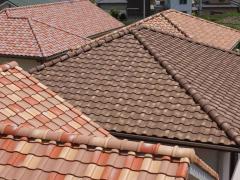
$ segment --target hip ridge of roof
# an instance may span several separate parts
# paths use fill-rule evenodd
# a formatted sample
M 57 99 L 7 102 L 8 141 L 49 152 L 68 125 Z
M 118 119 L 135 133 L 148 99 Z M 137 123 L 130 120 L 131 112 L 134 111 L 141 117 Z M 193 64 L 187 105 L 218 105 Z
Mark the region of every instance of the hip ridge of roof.
M 240 144 L 240 136 L 239 132 L 236 131 L 224 116 L 219 114 L 215 108 L 211 105 L 209 104 L 208 100 L 202 97 L 182 75 L 180 75 L 168 61 L 170 61 L 168 59 L 161 57 L 161 56 L 158 51 L 154 49 L 152 45 L 144 40 L 144 37 L 143 37 L 139 34 L 137 30 L 133 30 L 135 31 L 130 31 L 134 34 L 135 38 L 139 40 L 139 41 L 160 64 L 163 68 L 165 68 L 168 74 L 172 76 L 175 81 L 178 82 L 181 87 L 185 89 L 187 93 L 191 96 L 196 103 L 200 105 L 200 106 L 203 110 L 212 120 L 216 122 L 219 127 L 239 146 Z

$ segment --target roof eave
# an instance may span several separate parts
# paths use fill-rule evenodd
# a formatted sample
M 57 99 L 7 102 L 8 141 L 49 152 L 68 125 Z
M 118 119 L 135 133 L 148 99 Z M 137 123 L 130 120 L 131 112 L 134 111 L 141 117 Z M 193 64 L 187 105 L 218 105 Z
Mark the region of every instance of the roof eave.
M 149 136 L 133 134 L 124 133 L 112 131 L 110 131 L 111 134 L 116 137 L 122 139 L 127 139 L 141 141 L 141 140 L 152 143 L 162 143 L 172 145 L 176 145 L 187 146 L 195 148 L 204 148 L 208 149 L 224 151 L 231 152 L 240 152 L 240 148 L 236 146 L 229 146 L 225 145 L 215 144 L 206 143 L 189 141 L 185 140 L 181 140 L 165 138 L 153 136 Z

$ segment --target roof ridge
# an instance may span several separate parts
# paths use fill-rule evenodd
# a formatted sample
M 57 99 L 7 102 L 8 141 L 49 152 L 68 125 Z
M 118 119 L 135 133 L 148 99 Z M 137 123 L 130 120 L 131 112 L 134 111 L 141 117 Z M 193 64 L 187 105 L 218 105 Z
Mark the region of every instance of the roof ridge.
M 174 9 L 170 9 L 162 12 L 163 13 L 168 13 L 175 12 L 180 14 L 186 16 L 196 19 L 197 19 L 204 22 L 211 24 L 213 24 L 220 27 L 224 28 L 240 33 L 240 30 L 235 29 L 230 27 L 219 24 L 205 19 L 203 19 L 199 17 L 191 15 L 178 11 Z
M 163 32 L 160 28 L 148 26 L 149 25 L 140 25 L 143 27 L 150 30 L 164 34 L 169 36 L 176 37 L 180 39 L 185 40 L 189 42 L 191 42 L 195 44 L 201 45 L 206 47 L 211 48 L 225 52 L 231 54 L 238 56 L 240 56 L 240 53 L 230 50 L 227 50 L 220 47 L 217 47 L 212 45 L 206 44 L 208 43 L 199 42 L 189 37 L 184 37 L 174 34 L 164 31 Z
M 163 14 L 161 14 L 163 18 L 165 18 L 171 25 L 172 23 L 172 26 L 179 30 L 184 36 L 189 37 L 189 36 L 186 32 L 181 29 L 167 17 L 162 13 Z
M 130 27 L 125 27 L 120 29 L 105 35 L 98 38 L 92 40 L 83 45 L 78 48 L 69 50 L 66 54 L 62 56 L 47 62 L 32 68 L 27 72 L 32 73 L 43 70 L 45 67 L 52 66 L 55 64 L 59 63 L 57 62 L 62 62 L 68 59 L 78 55 L 84 52 L 86 52 L 96 47 L 98 47 L 105 43 L 121 37 L 129 33 L 130 31 Z
M 196 41 L 188 37 L 181 37 L 181 36 L 162 31 L 158 28 L 151 27 L 143 24 L 142 23 L 159 16 L 163 13 L 166 12 L 178 12 L 178 11 L 171 9 L 164 11 L 148 17 L 139 21 L 135 23 L 122 28 L 105 35 L 98 38 L 94 39 L 78 48 L 69 50 L 66 54 L 57 58 L 47 62 L 41 65 L 39 65 L 28 70 L 29 73 L 32 73 L 43 70 L 46 67 L 51 66 L 59 62 L 65 61 L 69 58 L 76 56 L 82 53 L 90 50 L 95 47 L 101 46 L 103 43 L 112 41 L 113 40 L 127 34 L 132 28 L 141 29 L 141 27 L 147 28 L 151 30 L 157 31 L 163 34 L 169 35 L 170 36 L 175 37 L 192 42 L 196 44 L 223 51 L 223 52 L 227 52 L 235 55 L 240 56 L 240 54 L 234 51 L 224 49 L 220 47 L 213 46 L 208 44 Z
M 9 70 L 10 69 L 12 69 L 16 67 L 17 65 L 18 67 L 18 63 L 15 61 L 10 62 L 5 64 L 0 65 L 0 72 L 5 72 Z
M 111 149 L 118 149 L 124 151 L 129 151 L 157 155 L 161 155 L 170 156 L 176 158 L 188 158 L 191 162 L 199 165 L 202 169 L 206 171 L 212 176 L 218 179 L 217 173 L 209 166 L 200 159 L 196 154 L 194 149 L 188 148 L 184 148 L 177 146 L 170 146 L 159 144 L 153 144 L 147 143 L 143 141 L 138 142 L 134 141 L 130 141 L 125 139 L 124 140 L 120 140 L 114 137 L 107 137 L 85 136 L 77 134 L 73 134 L 64 132 L 56 132 L 51 130 L 26 127 L 20 127 L 9 125 L 7 125 L 0 123 L 0 135 L 3 135 L 17 137 L 21 137 L 29 139 L 33 139 L 45 141 L 53 141 L 53 142 L 65 144 L 65 143 L 79 145 L 83 144 L 91 146 L 106 148 Z
M 57 2 L 46 3 L 40 4 L 30 5 L 17 7 L 11 8 L 5 8 L 5 10 L 10 10 L 12 11 L 20 9 L 24 9 L 35 8 L 40 7 L 49 6 L 57 4 L 73 3 L 83 1 L 88 1 L 86 0 L 63 0 L 65 1 Z
M 50 27 L 61 31 L 67 33 L 71 35 L 76 36 L 85 40 L 91 40 L 88 38 L 86 38 L 73 33 L 67 31 L 57 27 L 51 25 L 43 22 L 35 19 L 36 18 L 27 18 L 30 19 L 39 23 L 46 25 Z
M 145 41 L 143 36 L 137 33 L 137 30 L 133 31 L 132 32 L 139 41 L 150 53 L 160 64 L 163 68 L 165 68 L 169 75 L 171 75 L 176 82 L 178 82 L 181 87 L 185 89 L 187 93 L 191 96 L 196 103 L 200 105 L 200 106 L 203 110 L 212 120 L 216 122 L 219 127 L 238 145 L 240 145 L 240 134 L 233 128 L 231 126 L 227 121 L 224 116 L 220 115 L 214 107 L 209 104 L 207 99 L 203 98 L 198 92 L 199 91 L 195 90 L 187 80 L 175 70 L 173 66 L 169 63 L 167 59 L 162 57 L 151 45 L 151 44 Z
M 43 57 L 44 57 L 44 53 L 42 49 L 39 41 L 36 34 L 35 33 L 29 18 L 26 18 L 30 27 L 31 30 L 34 37 L 37 42 L 40 52 L 42 56 Z

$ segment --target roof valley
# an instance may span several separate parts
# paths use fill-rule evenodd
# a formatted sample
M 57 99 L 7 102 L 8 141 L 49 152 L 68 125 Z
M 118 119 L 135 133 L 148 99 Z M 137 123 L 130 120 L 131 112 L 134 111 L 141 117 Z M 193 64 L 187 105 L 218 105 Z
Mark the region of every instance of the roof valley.
M 42 57 L 44 57 L 44 53 L 42 48 L 37 37 L 36 33 L 35 33 L 29 18 L 26 18 L 27 21 L 31 30 L 34 37 L 36 41 L 39 48 L 40 54 L 41 52 Z
M 203 111 L 214 121 L 215 121 L 220 128 L 225 131 L 225 133 L 239 145 L 240 145 L 240 136 L 238 132 L 234 129 L 232 127 L 227 121 L 228 121 L 225 117 L 219 114 L 215 108 L 209 104 L 207 99 L 203 98 L 198 92 L 198 91 L 194 89 L 191 85 L 183 76 L 178 73 L 170 63 L 168 63 L 168 60 L 162 57 L 161 56 L 157 50 L 154 50 L 154 47 L 152 45 L 143 39 L 145 38 L 138 33 L 139 29 L 134 29 L 136 30 L 131 30 L 132 33 L 135 37 L 149 52 L 159 63 L 163 68 L 165 68 L 168 74 L 171 75 L 174 80 L 179 83 L 180 86 L 185 89 L 187 93 L 191 96 L 196 103 L 199 104 Z M 141 27 L 144 28 L 146 27 Z

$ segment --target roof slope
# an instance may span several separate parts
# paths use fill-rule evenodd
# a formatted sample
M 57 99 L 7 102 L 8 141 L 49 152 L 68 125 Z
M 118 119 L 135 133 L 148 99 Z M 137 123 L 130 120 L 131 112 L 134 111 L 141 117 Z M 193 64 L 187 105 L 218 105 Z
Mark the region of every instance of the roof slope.
M 133 142 L 125 140 L 118 140 L 112 137 L 105 138 L 75 135 L 35 129 L 23 128 L 16 128 L 9 126 L 4 126 L 0 124 L 0 131 L 1 135 L 0 142 L 0 177 L 6 179 L 35 179 L 77 179 L 81 178 L 98 179 L 118 179 L 135 180 L 148 179 L 152 180 L 157 179 L 162 179 L 171 180 L 169 179 L 186 180 L 189 173 L 189 167 L 190 163 L 195 164 L 207 174 L 214 179 L 218 179 L 218 174 L 196 156 L 193 149 L 166 146 L 158 144 L 150 144 L 142 142 Z
M 152 27 L 158 28 L 165 32 L 170 32 L 178 36 L 180 32 L 181 33 L 195 41 L 201 42 L 209 45 L 229 50 L 233 48 L 240 40 L 240 31 L 221 25 L 190 15 L 172 9 L 170 10 L 164 11 L 158 14 L 148 18 L 141 22 Z M 172 31 L 168 28 L 172 26 Z
M 0 48 L 0 54 L 5 55 L 12 55 L 34 57 L 42 57 L 46 58 L 76 47 L 84 44 L 89 40 L 87 37 L 123 26 L 122 24 L 100 9 L 87 0 L 76 0 L 69 2 L 61 2 L 15 8 L 6 9 L 0 13 L 0 32 L 1 34 L 0 39 L 1 43 Z
M 139 40 L 135 33 L 126 28 L 113 34 L 108 35 L 93 42 L 89 45 L 83 47 L 60 58 L 40 66 L 32 70 L 34 76 L 46 84 L 52 89 L 60 94 L 74 105 L 82 109 L 82 111 L 107 130 L 115 132 L 160 137 L 206 143 L 230 145 L 236 144 L 218 125 L 193 99 L 168 72 L 165 67 L 160 66 L 157 60 L 144 45 L 145 40 Z M 181 53 L 182 49 L 179 48 L 178 55 L 172 56 L 168 53 L 161 55 L 166 58 L 181 58 Z M 167 49 L 168 43 L 163 40 L 169 36 L 163 34 L 161 39 L 155 40 L 161 42 L 163 47 Z M 192 43 L 186 40 L 178 44 L 178 39 L 176 36 L 175 43 L 172 47 L 180 46 L 184 43 L 190 46 Z M 153 30 L 140 29 L 139 31 L 146 33 Z M 199 45 L 199 49 L 208 49 L 204 46 Z M 212 48 L 208 48 L 212 51 L 219 51 Z M 151 35 L 147 40 L 151 43 Z M 221 52 L 227 56 L 230 54 Z M 194 53 L 186 51 L 189 54 Z M 185 54 L 184 58 L 188 57 Z
M 70 1 L 60 2 L 40 5 L 30 6 L 15 8 L 8 9 L 8 13 L 10 17 L 20 18 L 24 17 L 33 19 L 42 22 L 59 29 L 63 29 L 63 30 L 76 35 L 84 37 L 88 37 L 103 32 L 118 28 L 124 25 L 123 24 L 95 5 L 88 0 L 74 0 Z
M 78 110 L 64 100 L 38 81 L 29 74 L 21 69 L 15 62 L 14 62 L 0 66 L 0 124 L 8 124 L 22 127 L 31 127 L 47 129 L 55 131 L 62 131 L 72 133 L 77 133 L 85 135 L 106 136 L 110 134 L 83 114 Z

